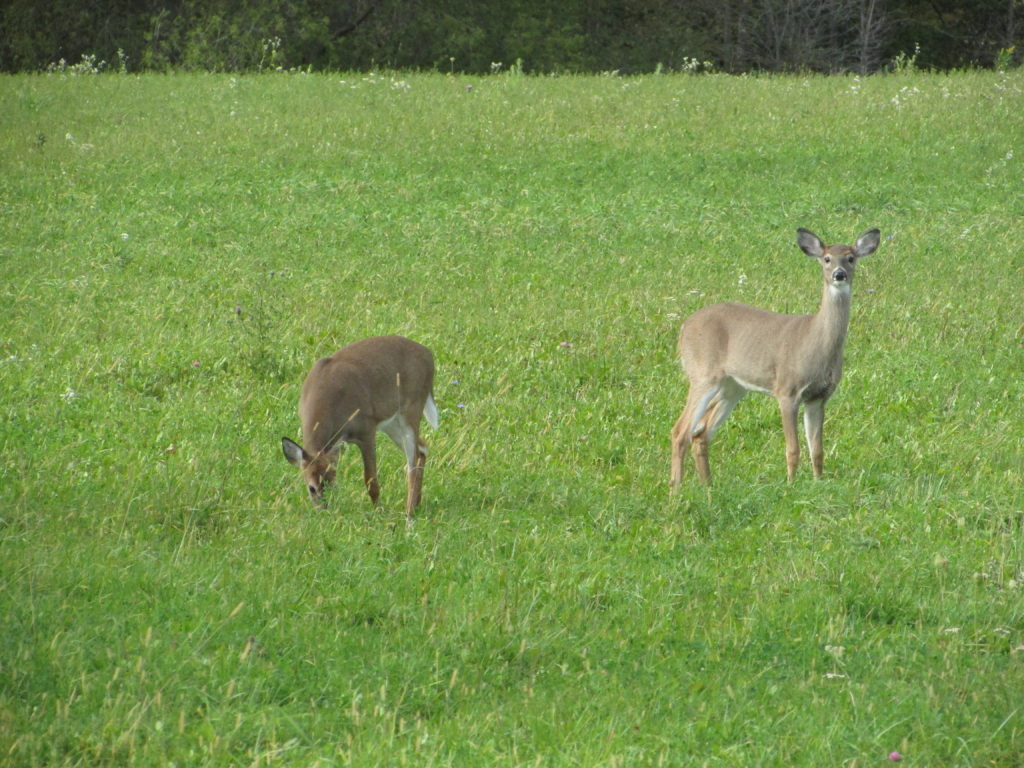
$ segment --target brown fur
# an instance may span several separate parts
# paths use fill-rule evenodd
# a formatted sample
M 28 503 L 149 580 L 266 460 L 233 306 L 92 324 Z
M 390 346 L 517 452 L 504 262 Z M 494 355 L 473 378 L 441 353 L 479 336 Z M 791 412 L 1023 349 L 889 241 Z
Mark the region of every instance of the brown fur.
M 341 443 L 352 443 L 360 449 L 364 466 L 364 481 L 372 502 L 378 505 L 380 491 L 376 470 L 376 434 L 379 428 L 386 432 L 407 456 L 407 489 L 406 512 L 409 518 L 420 501 L 427 447 L 419 437 L 420 421 L 425 411 L 432 424 L 436 427 L 436 409 L 432 395 L 434 359 L 429 349 L 402 336 L 381 336 L 358 341 L 315 363 L 304 382 L 299 407 L 304 446 L 299 446 L 287 438 L 282 438 L 282 448 L 287 459 L 301 469 L 312 500 L 319 503 L 326 487 L 334 481 Z
M 820 261 L 824 286 L 818 313 L 810 315 L 785 315 L 734 303 L 721 303 L 698 310 L 683 322 L 677 347 L 690 385 L 686 405 L 672 432 L 671 488 L 677 488 L 682 478 L 684 452 L 690 447 L 702 482 L 711 483 L 708 446 L 713 435 L 747 391 L 760 391 L 773 395 L 779 403 L 786 443 L 788 480 L 794 480 L 800 453 L 796 422 L 799 406 L 804 405 L 805 432 L 816 478 L 823 472 L 822 428 L 825 404 L 838 386 L 842 373 L 843 350 L 849 321 L 851 290 L 856 261 L 873 253 L 879 243 L 878 229 L 866 232 L 854 245 L 825 246 L 815 234 L 800 228 L 797 242 L 804 252 Z

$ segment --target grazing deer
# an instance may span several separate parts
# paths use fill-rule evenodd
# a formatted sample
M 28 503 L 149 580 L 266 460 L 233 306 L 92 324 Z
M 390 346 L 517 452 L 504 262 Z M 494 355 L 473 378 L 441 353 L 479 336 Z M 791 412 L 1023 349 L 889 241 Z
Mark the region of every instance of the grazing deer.
M 797 415 L 801 402 L 804 406 L 804 426 L 815 477 L 821 477 L 823 466 L 822 430 L 825 404 L 840 383 L 843 351 L 849 320 L 852 283 L 856 261 L 873 253 L 879 245 L 880 233 L 876 228 L 865 232 L 854 245 L 825 246 L 817 236 L 804 228 L 797 229 L 797 244 L 806 254 L 819 260 L 823 271 L 823 291 L 819 312 L 809 315 L 784 315 L 736 303 L 720 303 L 700 309 L 684 321 L 678 343 L 679 354 L 690 384 L 686 405 L 672 432 L 671 488 L 677 488 L 682 478 L 684 454 L 689 445 L 702 483 L 711 483 L 708 445 L 715 432 L 748 390 L 772 395 L 779 402 L 786 445 L 787 477 L 790 482 L 795 478 L 800 452 L 797 430 Z
M 427 447 L 419 437 L 420 422 L 423 414 L 434 429 L 438 423 L 438 412 L 433 398 L 434 358 L 429 349 L 404 337 L 391 335 L 358 341 L 315 363 L 303 385 L 299 407 L 305 448 L 283 437 L 282 448 L 286 458 L 301 469 L 311 497 L 315 503 L 321 502 L 325 487 L 334 481 L 341 442 L 356 444 L 362 455 L 366 488 L 373 503 L 380 504 L 376 464 L 376 431 L 384 431 L 406 454 L 407 487 L 406 514 L 409 519 L 420 502 Z

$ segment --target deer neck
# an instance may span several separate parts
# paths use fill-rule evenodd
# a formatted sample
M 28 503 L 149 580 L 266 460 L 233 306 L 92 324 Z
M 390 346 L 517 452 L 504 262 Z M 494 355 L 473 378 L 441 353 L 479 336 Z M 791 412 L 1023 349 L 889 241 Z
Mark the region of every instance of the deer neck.
M 831 357 L 841 357 L 847 333 L 850 313 L 851 293 L 849 284 L 841 288 L 837 288 L 827 282 L 823 289 L 821 304 L 818 312 L 812 319 L 814 344 L 819 347 L 820 351 Z

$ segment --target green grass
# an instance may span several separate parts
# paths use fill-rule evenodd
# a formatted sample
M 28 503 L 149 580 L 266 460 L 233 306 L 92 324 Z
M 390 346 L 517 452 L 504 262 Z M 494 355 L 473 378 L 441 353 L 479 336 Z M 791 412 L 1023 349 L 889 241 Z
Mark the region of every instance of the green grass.
M 456 78 L 434 75 L 0 77 L 0 764 L 15 766 L 228 765 L 871 766 L 898 749 L 909 766 L 1020 766 L 1024 749 L 1024 389 L 1019 243 L 1024 239 L 1024 72 L 841 78 L 688 76 Z M 813 311 L 819 298 L 818 270 L 794 245 L 798 225 L 842 243 L 877 225 L 884 243 L 858 270 L 844 380 L 826 415 L 826 480 L 814 482 L 806 458 L 789 486 L 777 408 L 769 397 L 746 398 L 719 434 L 711 456 L 717 484 L 706 492 L 690 466 L 678 497 L 667 496 L 669 433 L 686 391 L 673 351 L 681 319 L 703 304 L 732 299 L 791 313 Z M 381 444 L 382 509 L 369 507 L 355 454 L 346 454 L 326 511 L 314 510 L 278 439 L 298 435 L 297 392 L 311 362 L 354 338 L 403 332 L 435 350 L 441 429 L 424 433 L 431 449 L 419 519 L 405 527 L 402 454 Z

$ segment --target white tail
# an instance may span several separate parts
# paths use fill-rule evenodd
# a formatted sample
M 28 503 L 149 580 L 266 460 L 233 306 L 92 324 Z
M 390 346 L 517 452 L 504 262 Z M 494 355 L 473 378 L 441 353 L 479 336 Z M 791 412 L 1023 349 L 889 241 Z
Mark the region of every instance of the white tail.
M 815 477 L 821 477 L 823 466 L 822 430 L 825 404 L 838 386 L 842 372 L 843 348 L 848 327 L 852 282 L 856 261 L 876 251 L 881 235 L 876 228 L 864 233 L 854 245 L 825 246 L 817 236 L 803 228 L 797 230 L 797 243 L 804 252 L 820 261 L 824 282 L 820 309 L 814 315 L 785 315 L 734 303 L 721 303 L 698 310 L 683 322 L 678 344 L 682 364 L 690 383 L 686 405 L 672 432 L 671 488 L 676 488 L 681 482 L 685 450 L 690 446 L 702 483 L 711 483 L 707 444 L 738 402 L 749 390 L 773 395 L 779 402 L 786 444 L 788 481 L 794 480 L 800 452 L 797 430 L 798 409 L 803 403 L 805 432 Z
M 320 502 L 326 486 L 334 481 L 341 443 L 355 443 L 362 455 L 366 488 L 373 503 L 378 505 L 380 492 L 376 468 L 376 431 L 383 431 L 406 454 L 407 486 L 406 513 L 409 519 L 420 502 L 427 447 L 419 437 L 420 422 L 424 413 L 432 427 L 437 428 L 438 412 L 433 398 L 434 358 L 428 348 L 401 336 L 381 336 L 358 341 L 315 363 L 304 382 L 298 411 L 302 422 L 304 447 L 282 437 L 282 448 L 286 458 L 301 469 L 313 502 Z

